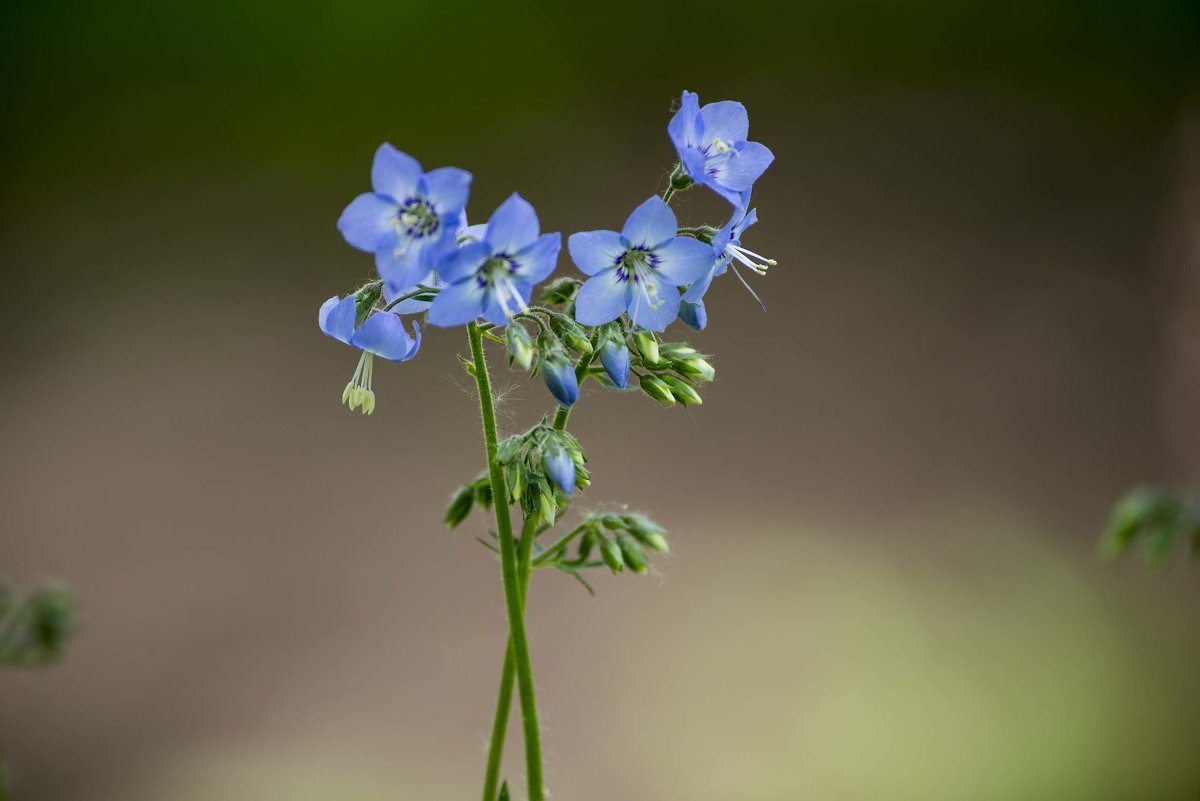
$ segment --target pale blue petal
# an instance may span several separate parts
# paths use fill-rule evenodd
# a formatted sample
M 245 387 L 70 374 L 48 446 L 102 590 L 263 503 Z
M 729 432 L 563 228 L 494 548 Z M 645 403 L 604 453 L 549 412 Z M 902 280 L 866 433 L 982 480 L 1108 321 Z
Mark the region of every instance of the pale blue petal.
M 333 296 L 323 303 L 319 310 L 318 321 L 320 329 L 329 336 L 347 344 L 351 344 L 357 315 L 355 295 L 352 293 L 343 299 Z
M 747 140 L 749 126 L 748 117 L 745 107 L 741 103 L 734 101 L 720 101 L 707 104 L 699 111 L 703 124 L 703 138 L 706 144 L 718 139 L 729 145 Z
M 586 275 L 594 275 L 617 264 L 625 252 L 625 246 L 619 233 L 612 231 L 599 230 L 575 233 L 568 238 L 568 248 L 572 259 L 578 268 Z
M 707 316 L 705 304 L 702 300 L 694 303 L 683 300 L 680 306 L 679 319 L 687 325 L 697 331 L 702 330 L 706 327 L 707 321 Z
M 637 326 L 652 331 L 661 332 L 673 321 L 677 318 L 680 305 L 680 294 L 675 287 L 662 282 L 655 281 L 653 276 L 642 275 L 638 281 L 646 287 L 645 294 L 636 286 L 630 290 L 628 311 L 631 319 Z
M 376 270 L 384 280 L 390 293 L 400 294 L 413 288 L 428 272 L 428 267 L 423 264 L 421 254 L 422 242 L 394 231 L 391 240 L 376 252 Z
M 664 246 L 656 249 L 655 254 L 659 260 L 655 273 L 664 281 L 678 286 L 685 286 L 698 280 L 713 267 L 716 257 L 712 246 L 691 237 L 678 236 Z
M 420 339 L 414 339 L 405 329 L 403 321 L 398 315 L 390 312 L 381 312 L 371 315 L 354 333 L 351 344 L 363 350 L 392 361 L 403 361 L 415 355 Z
M 609 322 L 619 317 L 629 305 L 629 283 L 616 268 L 611 268 L 588 279 L 579 290 L 575 299 L 575 319 L 583 325 L 594 326 Z
M 682 300 L 686 303 L 696 303 L 705 295 L 717 273 L 717 267 L 715 266 L 702 276 L 683 293 Z
M 562 241 L 560 232 L 540 236 L 531 244 L 518 253 L 515 257 L 517 268 L 513 275 L 532 284 L 538 283 L 550 275 L 555 269 L 561 248 Z
M 433 301 L 425 301 L 409 298 L 392 307 L 392 311 L 398 314 L 405 315 L 415 314 L 426 311 Z M 408 292 L 393 291 L 391 287 L 385 281 L 383 295 L 385 302 L 390 303 L 397 297 Z M 431 271 L 424 276 L 418 283 L 425 286 L 439 287 L 439 282 L 435 273 Z
M 756 142 L 746 142 L 743 146 L 728 154 L 729 158 L 724 164 L 719 175 L 720 182 L 726 187 L 740 193 L 751 188 L 754 182 L 761 176 L 774 160 L 774 156 L 766 146 Z
M 551 358 L 541 363 L 540 369 L 543 379 L 551 393 L 563 407 L 570 407 L 578 400 L 579 388 L 573 365 L 568 360 L 561 358 Z
M 456 214 L 466 206 L 472 179 L 472 174 L 462 169 L 451 167 L 443 167 L 431 171 L 424 176 L 424 185 L 427 199 L 440 214 Z
M 495 254 L 503 253 L 513 255 L 533 242 L 539 236 L 539 222 L 534 208 L 516 192 L 500 205 L 489 220 L 486 238 Z
M 467 226 L 463 226 L 459 232 L 459 237 L 478 241 L 482 241 L 486 238 L 487 224 L 483 223 Z
M 677 226 L 676 217 L 668 205 L 659 196 L 652 196 L 636 208 L 631 214 L 623 227 L 622 234 L 631 245 L 652 248 L 673 238 L 676 234 Z
M 386 198 L 374 193 L 365 193 L 355 198 L 343 211 L 337 223 L 338 228 L 349 245 L 364 251 L 374 253 L 388 241 L 395 232 L 394 221 L 400 206 Z
M 686 174 L 695 181 L 700 182 L 706 174 L 706 162 L 705 157 L 699 149 L 692 148 L 680 151 L 681 163 Z
M 495 325 L 504 325 L 508 323 L 510 316 L 522 310 L 522 301 L 527 307 L 532 291 L 532 283 L 515 277 L 510 279 L 511 286 L 520 297 L 519 301 L 510 294 L 505 297 L 505 302 L 501 303 L 501 297 L 495 288 L 487 292 L 483 305 L 483 318 Z
M 476 274 L 491 254 L 490 246 L 483 242 L 476 241 L 464 244 L 442 261 L 437 268 L 438 275 L 444 283 L 451 284 L 464 280 Z
M 422 175 L 422 168 L 416 160 L 388 143 L 384 143 L 378 149 L 375 155 L 372 168 L 372 186 L 375 192 L 388 196 L 400 203 L 417 196 Z
M 682 95 L 680 107 L 668 124 L 668 134 L 676 148 L 681 154 L 684 149 L 699 146 L 703 132 L 703 121 L 700 112 L 698 97 L 695 93 L 685 90 Z
M 445 327 L 461 325 L 476 319 L 482 315 L 486 290 L 476 280 L 471 278 L 443 288 L 434 301 L 428 312 L 427 319 L 430 324 Z
M 575 479 L 576 467 L 574 461 L 564 448 L 557 446 L 553 446 L 547 449 L 543 457 L 543 466 L 548 477 L 567 495 L 572 495 L 575 487 Z

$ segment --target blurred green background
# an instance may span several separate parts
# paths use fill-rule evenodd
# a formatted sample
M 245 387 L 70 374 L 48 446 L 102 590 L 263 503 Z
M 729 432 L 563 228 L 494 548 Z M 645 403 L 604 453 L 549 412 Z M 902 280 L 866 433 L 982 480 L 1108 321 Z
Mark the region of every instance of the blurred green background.
M 673 157 L 664 129 L 681 89 L 749 105 L 753 132 L 778 158 L 755 192 L 761 220 L 746 243 L 781 263 L 757 284 L 769 314 L 727 279 L 710 294 L 710 329 L 690 339 L 714 354 L 719 376 L 701 407 L 682 412 L 590 391 L 571 420 L 597 476 L 584 503 L 631 502 L 671 528 L 675 550 L 653 578 L 600 579 L 595 600 L 561 575 L 538 576 L 529 613 L 548 745 L 548 780 L 556 798 L 754 801 L 914 799 L 1193 799 L 1200 795 L 1200 572 L 1101 562 L 1094 546 L 1113 499 L 1133 484 L 1200 482 L 1200 8 L 1193 2 L 887 2 L 530 4 L 9 0 L 0 7 L 0 261 L 5 267 L 0 319 L 0 573 L 23 584 L 48 575 L 70 583 L 82 603 L 82 628 L 62 664 L 42 673 L 0 675 L 0 735 L 18 799 L 81 801 L 469 798 L 477 793 L 504 637 L 497 564 L 474 541 L 479 520 L 452 534 L 438 527 L 445 495 L 480 467 L 474 400 L 454 359 L 461 332 L 431 330 L 417 360 L 377 371 L 378 412 L 363 420 L 337 404 L 357 357 L 316 330 L 317 304 L 370 276 L 371 259 L 343 244 L 333 224 L 345 203 L 366 188 L 372 151 L 386 139 L 433 167 L 452 163 L 474 171 L 473 220 L 516 189 L 537 206 L 545 230 L 612 228 L 662 183 Z M 544 388 L 503 373 L 505 430 L 521 429 L 549 406 Z M 688 196 L 680 216 L 705 223 L 721 205 Z

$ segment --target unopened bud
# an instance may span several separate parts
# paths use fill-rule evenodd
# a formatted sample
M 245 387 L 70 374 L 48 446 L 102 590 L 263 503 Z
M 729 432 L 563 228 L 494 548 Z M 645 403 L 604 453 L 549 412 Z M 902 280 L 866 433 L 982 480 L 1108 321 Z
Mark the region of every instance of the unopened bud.
M 557 315 L 552 318 L 551 327 L 568 347 L 577 352 L 590 355 L 593 351 L 591 343 L 583 329 L 573 320 L 563 315 Z
M 640 574 L 645 574 L 648 570 L 648 562 L 643 552 L 633 537 L 626 535 L 620 535 L 618 538 L 619 547 L 622 554 L 624 563 L 631 569 Z
M 523 369 L 529 369 L 532 365 L 534 350 L 532 339 L 524 327 L 513 320 L 506 328 L 507 347 L 511 362 Z
M 655 522 L 641 515 L 624 515 L 623 520 L 630 533 L 643 545 L 661 553 L 669 553 L 669 547 L 665 537 L 666 531 Z
M 600 542 L 600 550 L 602 558 L 605 563 L 614 574 L 622 572 L 625 565 L 621 547 L 615 541 L 605 538 Z
M 654 334 L 643 330 L 639 330 L 634 333 L 634 341 L 644 361 L 647 365 L 656 365 L 660 363 L 660 359 L 659 344 Z
M 698 405 L 702 404 L 702 398 L 693 387 L 678 377 L 671 375 L 662 376 L 662 379 L 669 387 L 676 399 L 685 405 Z
M 467 485 L 459 488 L 452 497 L 445 511 L 444 520 L 445 524 L 451 528 L 455 528 L 467 518 L 474 504 L 475 488 Z
M 697 356 L 687 358 L 677 361 L 673 361 L 673 365 L 684 375 L 694 380 L 708 382 L 712 381 L 715 376 L 715 370 L 711 364 L 703 358 Z
M 652 375 L 645 375 L 640 378 L 640 387 L 647 395 L 666 405 L 673 405 L 676 400 L 670 388 L 661 380 Z

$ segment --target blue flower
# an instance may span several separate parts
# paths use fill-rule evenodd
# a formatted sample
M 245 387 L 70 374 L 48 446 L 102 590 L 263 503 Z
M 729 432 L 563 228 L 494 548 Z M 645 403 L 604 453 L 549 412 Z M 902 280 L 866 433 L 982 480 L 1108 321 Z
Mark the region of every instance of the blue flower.
M 627 385 L 631 359 L 630 351 L 624 341 L 615 337 L 610 337 L 605 339 L 600 348 L 600 359 L 609 378 L 618 388 L 625 389 Z
M 542 346 L 538 369 L 548 389 L 563 407 L 570 407 L 578 400 L 579 388 L 574 366 L 560 347 Z
M 576 467 L 573 459 L 566 449 L 556 444 L 551 444 L 545 451 L 543 457 L 543 466 L 550 479 L 568 496 L 572 495 L 575 487 L 575 479 Z
M 742 194 L 729 220 L 713 237 L 712 246 L 716 259 L 710 271 L 689 287 L 683 294 L 680 311 L 680 319 L 697 330 L 703 329 L 707 321 L 703 298 L 715 277 L 724 274 L 732 265 L 734 273 L 754 298 L 762 305 L 762 301 L 742 277 L 734 263 L 740 264 L 758 275 L 765 275 L 769 267 L 776 265 L 776 261 L 742 247 L 740 238 L 745 231 L 757 222 L 756 208 L 746 211 L 750 198 L 748 191 Z
M 626 311 L 637 326 L 654 331 L 662 331 L 678 316 L 680 297 L 676 287 L 689 285 L 709 271 L 715 258 L 712 247 L 691 237 L 677 236 L 676 216 L 662 199 L 655 195 L 633 210 L 620 234 L 610 231 L 577 232 L 569 238 L 568 246 L 572 258 L 581 271 L 590 276 L 576 295 L 576 320 L 593 327 L 613 320 Z
M 356 328 L 357 298 L 352 294 L 344 298 L 332 297 L 323 303 L 319 310 L 318 323 L 323 333 L 363 351 L 354 374 L 343 393 L 342 400 L 352 410 L 361 406 L 364 414 L 371 414 L 376 406 L 372 385 L 374 355 L 393 361 L 406 361 L 416 355 L 421 343 L 420 327 L 414 321 L 412 337 L 408 334 L 400 317 L 391 312 L 375 312 Z
M 682 170 L 692 180 L 708 187 L 736 206 L 740 194 L 748 190 L 775 158 L 770 150 L 760 143 L 747 141 L 749 123 L 746 109 L 740 102 L 722 101 L 708 104 L 701 108 L 696 94 L 685 90 L 682 95 L 681 106 L 668 125 L 668 133 L 678 153 Z
M 465 232 L 475 240 L 467 242 L 436 266 L 436 271 L 445 285 L 429 309 L 428 322 L 443 327 L 464 324 L 481 316 L 493 324 L 502 325 L 514 314 L 527 308 L 533 285 L 545 279 L 554 270 L 561 247 L 561 237 L 558 233 L 539 235 L 539 223 L 534 207 L 515 193 L 496 209 L 486 226 L 473 226 Z
M 346 207 L 338 221 L 338 227 L 348 243 L 361 250 L 375 254 L 377 270 L 390 292 L 398 294 L 415 287 L 443 257 L 454 250 L 456 232 L 465 219 L 464 211 L 472 178 L 471 174 L 458 168 L 444 167 L 425 173 L 416 160 L 385 142 L 376 152 L 372 168 L 372 191 L 358 196 Z

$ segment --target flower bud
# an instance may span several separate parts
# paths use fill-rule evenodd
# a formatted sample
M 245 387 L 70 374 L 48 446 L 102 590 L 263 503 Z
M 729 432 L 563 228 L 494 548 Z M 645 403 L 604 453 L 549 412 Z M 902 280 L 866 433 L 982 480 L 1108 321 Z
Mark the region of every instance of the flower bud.
M 685 300 L 681 302 L 679 312 L 679 319 L 693 329 L 699 331 L 705 329 L 707 322 L 707 317 L 706 308 L 703 301 L 693 303 Z
M 581 284 L 578 279 L 570 277 L 560 277 L 545 285 L 540 296 L 540 303 L 550 305 L 560 305 L 565 304 L 573 300 Z
M 625 564 L 634 571 L 640 574 L 645 574 L 648 570 L 648 562 L 643 552 L 634 539 L 628 535 L 619 535 L 618 538 L 619 547 Z
M 583 329 L 572 319 L 563 315 L 555 315 L 551 321 L 551 327 L 567 346 L 578 353 L 590 355 L 593 351 L 591 343 Z
M 554 344 L 548 346 L 543 342 L 539 369 L 550 392 L 563 407 L 570 407 L 578 399 L 579 389 L 574 368 L 560 345 Z
M 544 483 L 539 488 L 538 498 L 539 514 L 548 525 L 554 525 L 556 517 L 557 505 L 548 487 Z
M 618 388 L 623 389 L 627 387 L 631 356 L 628 348 L 623 338 L 606 337 L 600 348 L 600 359 L 609 378 Z
M 664 375 L 661 380 L 666 383 L 677 400 L 685 405 L 698 405 L 702 404 L 702 398 L 691 385 L 674 375 Z
M 684 358 L 677 361 L 672 360 L 673 366 L 681 373 L 690 379 L 707 382 L 712 381 L 715 376 L 715 368 L 706 360 L 698 355 Z
M 665 537 L 665 530 L 655 522 L 641 515 L 624 515 L 623 520 L 630 533 L 643 545 L 661 553 L 669 553 L 669 547 Z
M 444 522 L 449 528 L 455 528 L 467 518 L 474 504 L 475 488 L 469 485 L 464 485 L 458 489 L 452 497 L 445 511 Z
M 614 541 L 610 539 L 605 538 L 600 541 L 600 550 L 602 559 L 609 568 L 615 574 L 623 571 L 625 564 L 621 547 Z
M 669 387 L 661 380 L 652 375 L 645 375 L 640 377 L 640 387 L 646 394 L 663 404 L 668 405 L 673 405 L 676 400 Z
M 543 466 L 550 479 L 567 495 L 572 495 L 575 487 L 576 465 L 570 454 L 560 445 L 554 442 L 545 451 L 543 457 Z
M 532 339 L 524 327 L 513 320 L 506 328 L 507 347 L 511 363 L 515 364 L 522 369 L 529 369 L 532 365 L 534 350 Z
M 634 341 L 644 361 L 647 365 L 656 365 L 660 363 L 659 343 L 653 333 L 639 329 L 634 334 Z

